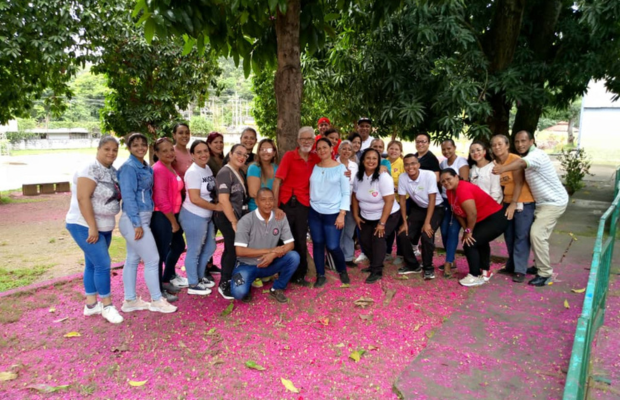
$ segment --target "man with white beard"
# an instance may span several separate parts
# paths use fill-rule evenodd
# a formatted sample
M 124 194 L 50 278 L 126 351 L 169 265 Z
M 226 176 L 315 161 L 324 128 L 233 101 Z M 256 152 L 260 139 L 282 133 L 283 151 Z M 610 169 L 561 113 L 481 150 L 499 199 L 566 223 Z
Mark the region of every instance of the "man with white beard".
M 299 130 L 297 141 L 298 147 L 294 150 L 286 152 L 279 165 L 273 184 L 274 195 L 277 200 L 276 213 L 276 219 L 281 219 L 284 213 L 289 223 L 290 229 L 294 237 L 295 251 L 301 256 L 299 265 L 291 279 L 292 283 L 304 286 L 312 285 L 304 279 L 308 268 L 306 256 L 307 250 L 308 215 L 310 204 L 310 177 L 314 167 L 320 160 L 316 153 L 311 152 L 315 137 L 313 127 L 305 126 Z

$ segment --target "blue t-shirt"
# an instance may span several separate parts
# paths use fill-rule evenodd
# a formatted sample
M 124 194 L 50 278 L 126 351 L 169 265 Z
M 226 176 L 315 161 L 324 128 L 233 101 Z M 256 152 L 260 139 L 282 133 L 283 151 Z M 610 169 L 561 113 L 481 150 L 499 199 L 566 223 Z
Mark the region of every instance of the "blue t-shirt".
M 261 167 L 253 163 L 248 167 L 247 177 L 254 177 L 261 178 Z M 274 178 L 272 178 L 263 183 L 261 180 L 261 188 L 266 187 L 272 190 Z M 255 202 L 254 198 L 250 198 L 248 205 L 249 211 L 253 211 L 257 209 L 257 206 Z M 273 177 L 275 176 L 278 166 L 272 163 L 274 171 Z

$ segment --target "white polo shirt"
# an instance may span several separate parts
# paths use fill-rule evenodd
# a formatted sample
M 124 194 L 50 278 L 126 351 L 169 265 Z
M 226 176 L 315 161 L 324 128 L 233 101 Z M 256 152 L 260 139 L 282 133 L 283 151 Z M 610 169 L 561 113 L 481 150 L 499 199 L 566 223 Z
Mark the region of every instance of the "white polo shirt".
M 438 189 L 436 179 L 436 174 L 432 171 L 420 169 L 417 179 L 413 180 L 407 173 L 404 173 L 399 176 L 398 193 L 400 195 L 409 195 L 412 200 L 421 208 L 428 208 L 429 204 L 429 194 L 436 194 L 435 199 L 435 206 L 441 205 L 443 201 Z
M 357 177 L 354 181 L 354 186 L 353 190 L 359 203 L 360 213 L 363 218 L 367 220 L 374 221 L 379 220 L 383 212 L 383 208 L 385 204 L 383 197 L 389 195 L 394 195 L 394 184 L 390 175 L 384 172 L 380 174 L 378 180 L 371 181 L 373 175 L 367 176 L 364 172 L 362 181 L 358 181 Z M 390 214 L 400 210 L 398 202 L 394 201 Z
M 555 169 L 546 153 L 532 145 L 527 155 L 522 159 L 526 162 L 525 177 L 535 201 L 539 205 L 543 205 L 564 206 L 568 204 L 568 195 L 559 178 Z

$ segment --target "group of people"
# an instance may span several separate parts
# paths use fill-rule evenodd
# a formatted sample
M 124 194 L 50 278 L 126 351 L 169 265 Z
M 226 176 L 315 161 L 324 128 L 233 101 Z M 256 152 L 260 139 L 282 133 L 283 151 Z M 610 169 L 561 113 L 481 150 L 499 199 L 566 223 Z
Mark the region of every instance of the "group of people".
M 240 140 L 225 157 L 223 135 L 213 131 L 206 140 L 191 140 L 188 125 L 175 125 L 171 139 L 163 137 L 153 143 L 154 161 L 152 168 L 145 160 L 150 143 L 144 135 L 134 132 L 125 139 L 130 156 L 117 172 L 113 166 L 120 143 L 110 135 L 101 138 L 95 159 L 74 174 L 70 207 L 65 225 L 85 255 L 84 283 L 86 298 L 83 315 L 102 315 L 108 322 L 119 323 L 124 320 L 110 299 L 110 258 L 108 250 L 117 215 L 122 209 L 118 227 L 128 246 L 123 273 L 124 299 L 121 309 L 124 313 L 143 310 L 166 313 L 176 312 L 177 294 L 186 286 L 188 295 L 209 295 L 216 284 L 213 274 L 222 274 L 216 291 L 225 299 L 251 301 L 251 287 L 273 278 L 270 296 L 280 303 L 289 301 L 284 293 L 288 283 L 319 288 L 327 284 L 326 259 L 344 284 L 351 283 L 347 270 L 368 259 L 366 283 L 371 284 L 383 278 L 384 262 L 391 257 L 400 274 L 423 274 L 424 280 L 434 279 L 435 232 L 439 229 L 446 252 L 446 262 L 439 267 L 447 278 L 454 273 L 456 248 L 461 241 L 470 272 L 458 282 L 465 286 L 482 285 L 490 279 L 490 242 L 504 233 L 509 255 L 504 272 L 512 274 L 515 282 L 524 282 L 526 272 L 537 274 L 530 284 L 543 287 L 551 277 L 548 241 L 554 226 L 566 208 L 568 197 L 547 155 L 535 147 L 532 135 L 524 130 L 515 136 L 516 155 L 511 153 L 509 139 L 502 135 L 493 136 L 490 150 L 483 141 L 472 142 L 468 160 L 456 155 L 455 141 L 447 140 L 440 145 L 445 158 L 441 163 L 429 149 L 431 138 L 425 132 L 415 136 L 416 154 L 403 154 L 402 142 L 393 139 L 386 148 L 382 139 L 372 137 L 372 120 L 360 117 L 357 130 L 343 140 L 325 116 L 318 121 L 318 137 L 312 127 L 302 127 L 297 134 L 297 148 L 280 157 L 272 139 L 262 139 L 253 154 L 257 141 L 256 131 L 249 127 L 243 131 Z M 135 291 L 139 261 L 144 261 L 144 278 L 151 301 L 142 300 Z M 213 265 L 216 230 L 222 233 L 224 245 L 220 269 Z M 308 283 L 308 231 L 311 239 L 317 281 Z M 176 275 L 175 265 L 186 248 L 185 266 L 187 278 Z M 534 252 L 536 267 L 526 268 L 531 247 Z M 362 253 L 355 259 L 355 240 Z M 391 253 L 395 241 L 397 252 L 393 259 Z

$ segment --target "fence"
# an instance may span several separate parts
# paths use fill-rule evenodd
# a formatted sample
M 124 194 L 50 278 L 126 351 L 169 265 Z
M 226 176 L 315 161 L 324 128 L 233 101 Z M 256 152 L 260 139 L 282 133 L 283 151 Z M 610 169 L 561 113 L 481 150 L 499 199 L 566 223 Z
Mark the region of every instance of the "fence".
M 592 262 L 581 315 L 578 320 L 563 398 L 565 400 L 580 400 L 585 398 L 587 391 L 590 366 L 591 345 L 596 333 L 604 321 L 605 312 L 611 265 L 616 235 L 616 231 L 620 209 L 620 167 L 616 172 L 613 203 L 600 219 L 598 231 L 595 243 Z M 608 219 L 610 222 L 608 236 L 605 239 L 605 230 Z

